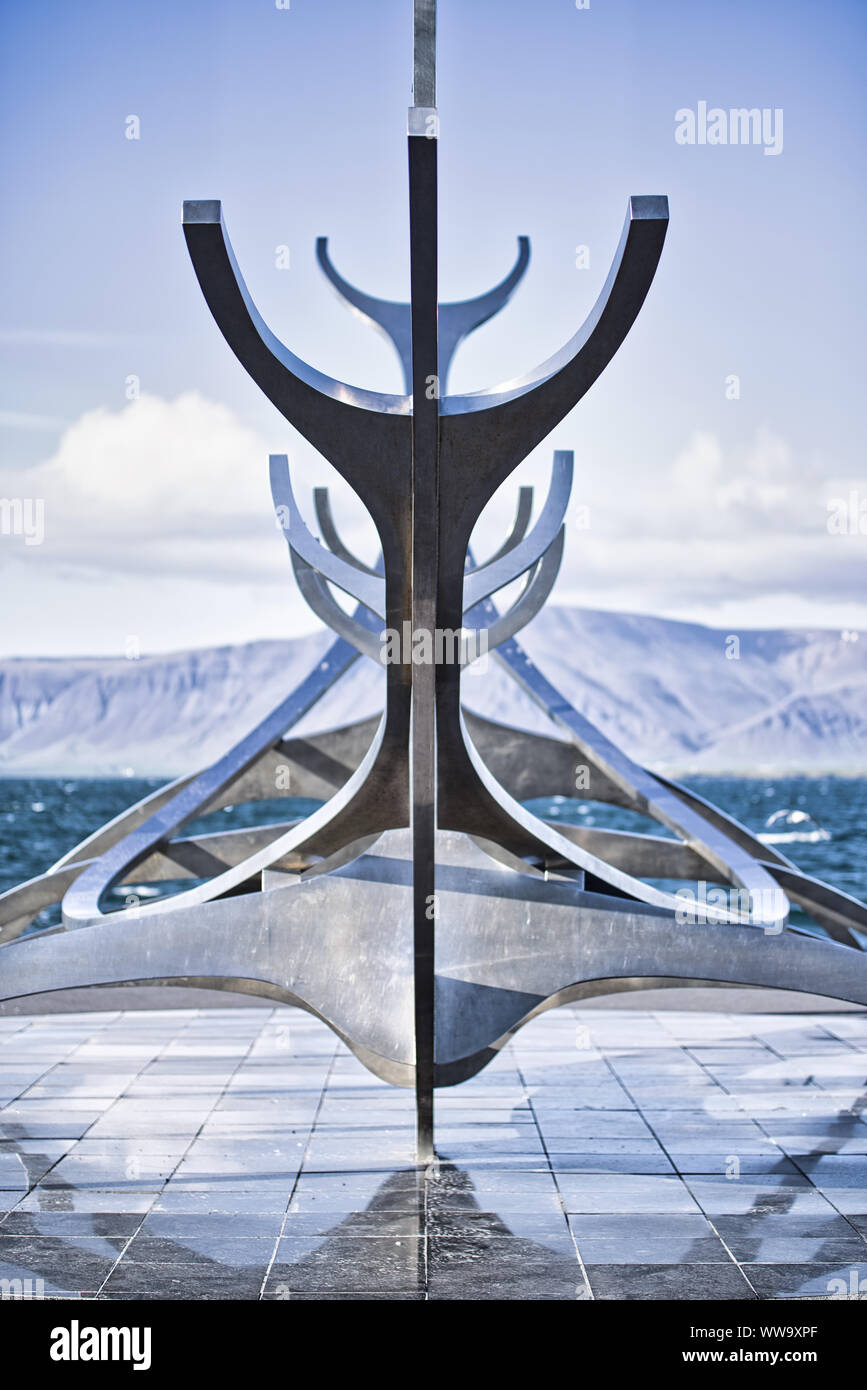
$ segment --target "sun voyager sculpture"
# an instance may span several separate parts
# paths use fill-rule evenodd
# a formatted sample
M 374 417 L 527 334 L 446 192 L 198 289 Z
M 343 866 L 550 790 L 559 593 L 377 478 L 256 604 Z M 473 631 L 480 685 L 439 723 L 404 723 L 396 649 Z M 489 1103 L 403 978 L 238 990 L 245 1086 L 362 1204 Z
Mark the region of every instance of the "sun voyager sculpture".
M 437 275 L 437 147 L 434 0 L 414 0 L 414 100 L 408 123 L 410 298 L 405 304 L 376 299 L 347 283 L 334 267 L 324 238 L 316 246 L 321 271 L 352 309 L 389 335 L 404 370 L 404 394 L 390 395 L 349 386 L 302 362 L 264 324 L 241 277 L 218 201 L 186 202 L 183 232 L 204 298 L 229 347 L 265 395 L 355 490 L 375 523 L 381 548 L 379 563 L 366 565 L 340 540 L 325 488 L 314 491 L 317 538 L 301 518 L 286 455 L 270 458 L 271 491 L 299 589 L 335 637 L 323 659 L 275 709 L 210 767 L 158 790 L 77 845 L 43 875 L 0 896 L 0 999 L 72 987 L 132 983 L 193 985 L 250 992 L 302 1007 L 326 1022 L 376 1076 L 416 1091 L 418 1161 L 434 1155 L 434 1091 L 477 1074 L 518 1027 L 546 1008 L 595 994 L 684 982 L 783 987 L 867 1005 L 867 906 L 799 871 L 788 859 L 693 792 L 637 765 L 586 719 L 531 661 L 516 637 L 550 594 L 562 556 L 573 456 L 555 452 L 549 492 L 534 521 L 532 490 L 520 488 L 513 527 L 494 556 L 477 564 L 469 543 L 482 509 L 521 462 L 571 410 L 610 362 L 640 311 L 662 251 L 669 212 L 664 196 L 632 197 L 608 278 L 586 322 L 562 350 L 530 374 L 485 391 L 453 396 L 446 389 L 451 361 L 463 338 L 502 309 L 525 274 L 530 244 L 522 237 L 513 270 L 494 289 L 469 301 L 439 304 Z M 551 736 L 497 724 L 463 709 L 460 684 L 471 662 L 488 652 L 550 719 Z M 379 717 L 300 738 L 291 731 L 360 659 L 385 665 L 384 705 Z M 278 769 L 289 766 L 291 794 L 322 802 L 301 820 L 185 837 L 185 824 L 221 806 L 274 798 Z M 665 831 L 657 836 L 546 822 L 521 803 L 555 795 L 603 802 L 654 819 Z M 117 906 L 117 886 L 191 879 L 173 895 Z M 61 925 L 33 930 L 34 918 L 60 902 Z M 690 898 L 659 881 L 712 886 Z M 518 580 L 520 590 L 501 611 L 493 598 Z M 792 902 L 812 920 L 790 924 Z M 356 602 L 351 612 L 335 598 L 335 588 Z

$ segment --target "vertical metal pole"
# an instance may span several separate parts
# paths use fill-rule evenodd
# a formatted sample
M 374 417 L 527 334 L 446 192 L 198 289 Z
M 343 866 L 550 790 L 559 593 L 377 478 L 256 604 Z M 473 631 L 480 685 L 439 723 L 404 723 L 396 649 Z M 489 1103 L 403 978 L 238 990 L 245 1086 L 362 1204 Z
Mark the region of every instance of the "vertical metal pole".
M 436 0 L 414 0 L 413 59 L 413 105 L 418 108 L 436 108 Z
M 433 1158 L 435 931 L 436 732 L 435 713 L 436 669 L 435 650 L 439 523 L 438 455 L 439 451 L 439 404 L 437 310 L 437 120 L 435 106 L 435 0 L 414 0 L 414 104 L 409 113 L 408 142 L 409 168 L 412 369 L 412 633 L 427 634 L 431 659 L 412 666 L 411 823 L 413 866 L 414 1021 L 415 1025 L 417 1157 L 422 1164 Z

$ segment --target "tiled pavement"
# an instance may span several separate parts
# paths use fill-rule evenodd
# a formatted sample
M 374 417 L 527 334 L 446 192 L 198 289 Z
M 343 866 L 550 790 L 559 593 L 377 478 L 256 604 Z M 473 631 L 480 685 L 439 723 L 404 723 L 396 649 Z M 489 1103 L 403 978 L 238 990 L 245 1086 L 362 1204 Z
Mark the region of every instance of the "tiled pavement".
M 569 1009 L 537 1018 L 477 1079 L 437 1096 L 439 1167 L 418 1175 L 412 1165 L 412 1097 L 377 1082 L 320 1023 L 295 1010 L 223 1009 L 0 1018 L 0 1295 L 180 1299 L 742 1299 L 867 1297 L 867 1014 L 752 1015 Z

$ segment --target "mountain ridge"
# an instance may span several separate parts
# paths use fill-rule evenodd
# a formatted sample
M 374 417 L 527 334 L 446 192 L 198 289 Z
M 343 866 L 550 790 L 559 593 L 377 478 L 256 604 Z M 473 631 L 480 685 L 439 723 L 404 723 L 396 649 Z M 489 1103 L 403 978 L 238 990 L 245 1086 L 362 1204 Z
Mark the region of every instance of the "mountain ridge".
M 575 706 L 634 758 L 661 771 L 749 775 L 803 773 L 855 775 L 867 772 L 867 636 L 821 629 L 760 629 L 736 634 L 698 624 L 636 614 L 549 605 L 520 637 L 532 660 Z M 265 716 L 320 660 L 332 638 L 325 630 L 302 637 L 188 649 L 129 660 L 124 657 L 9 657 L 0 659 L 0 776 L 173 776 L 207 765 Z M 490 655 L 485 672 L 470 668 L 463 681 L 468 706 L 496 720 L 554 734 L 558 731 Z M 370 661 L 359 662 L 294 730 L 299 733 L 331 727 L 374 713 L 381 703 L 383 675 Z

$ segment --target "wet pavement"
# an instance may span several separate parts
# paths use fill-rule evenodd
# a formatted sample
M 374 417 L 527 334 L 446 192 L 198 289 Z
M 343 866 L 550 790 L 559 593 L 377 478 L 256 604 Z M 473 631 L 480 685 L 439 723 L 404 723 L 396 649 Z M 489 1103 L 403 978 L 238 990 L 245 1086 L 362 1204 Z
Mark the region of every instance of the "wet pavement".
M 73 1297 L 111 1299 L 316 1299 L 477 1300 L 867 1298 L 867 1014 L 738 1015 L 569 1008 L 546 1014 L 524 1029 L 480 1076 L 437 1097 L 438 1164 L 420 1173 L 412 1166 L 413 1096 L 380 1083 L 317 1021 L 296 1010 L 231 1008 L 0 1017 L 0 1297 Z

